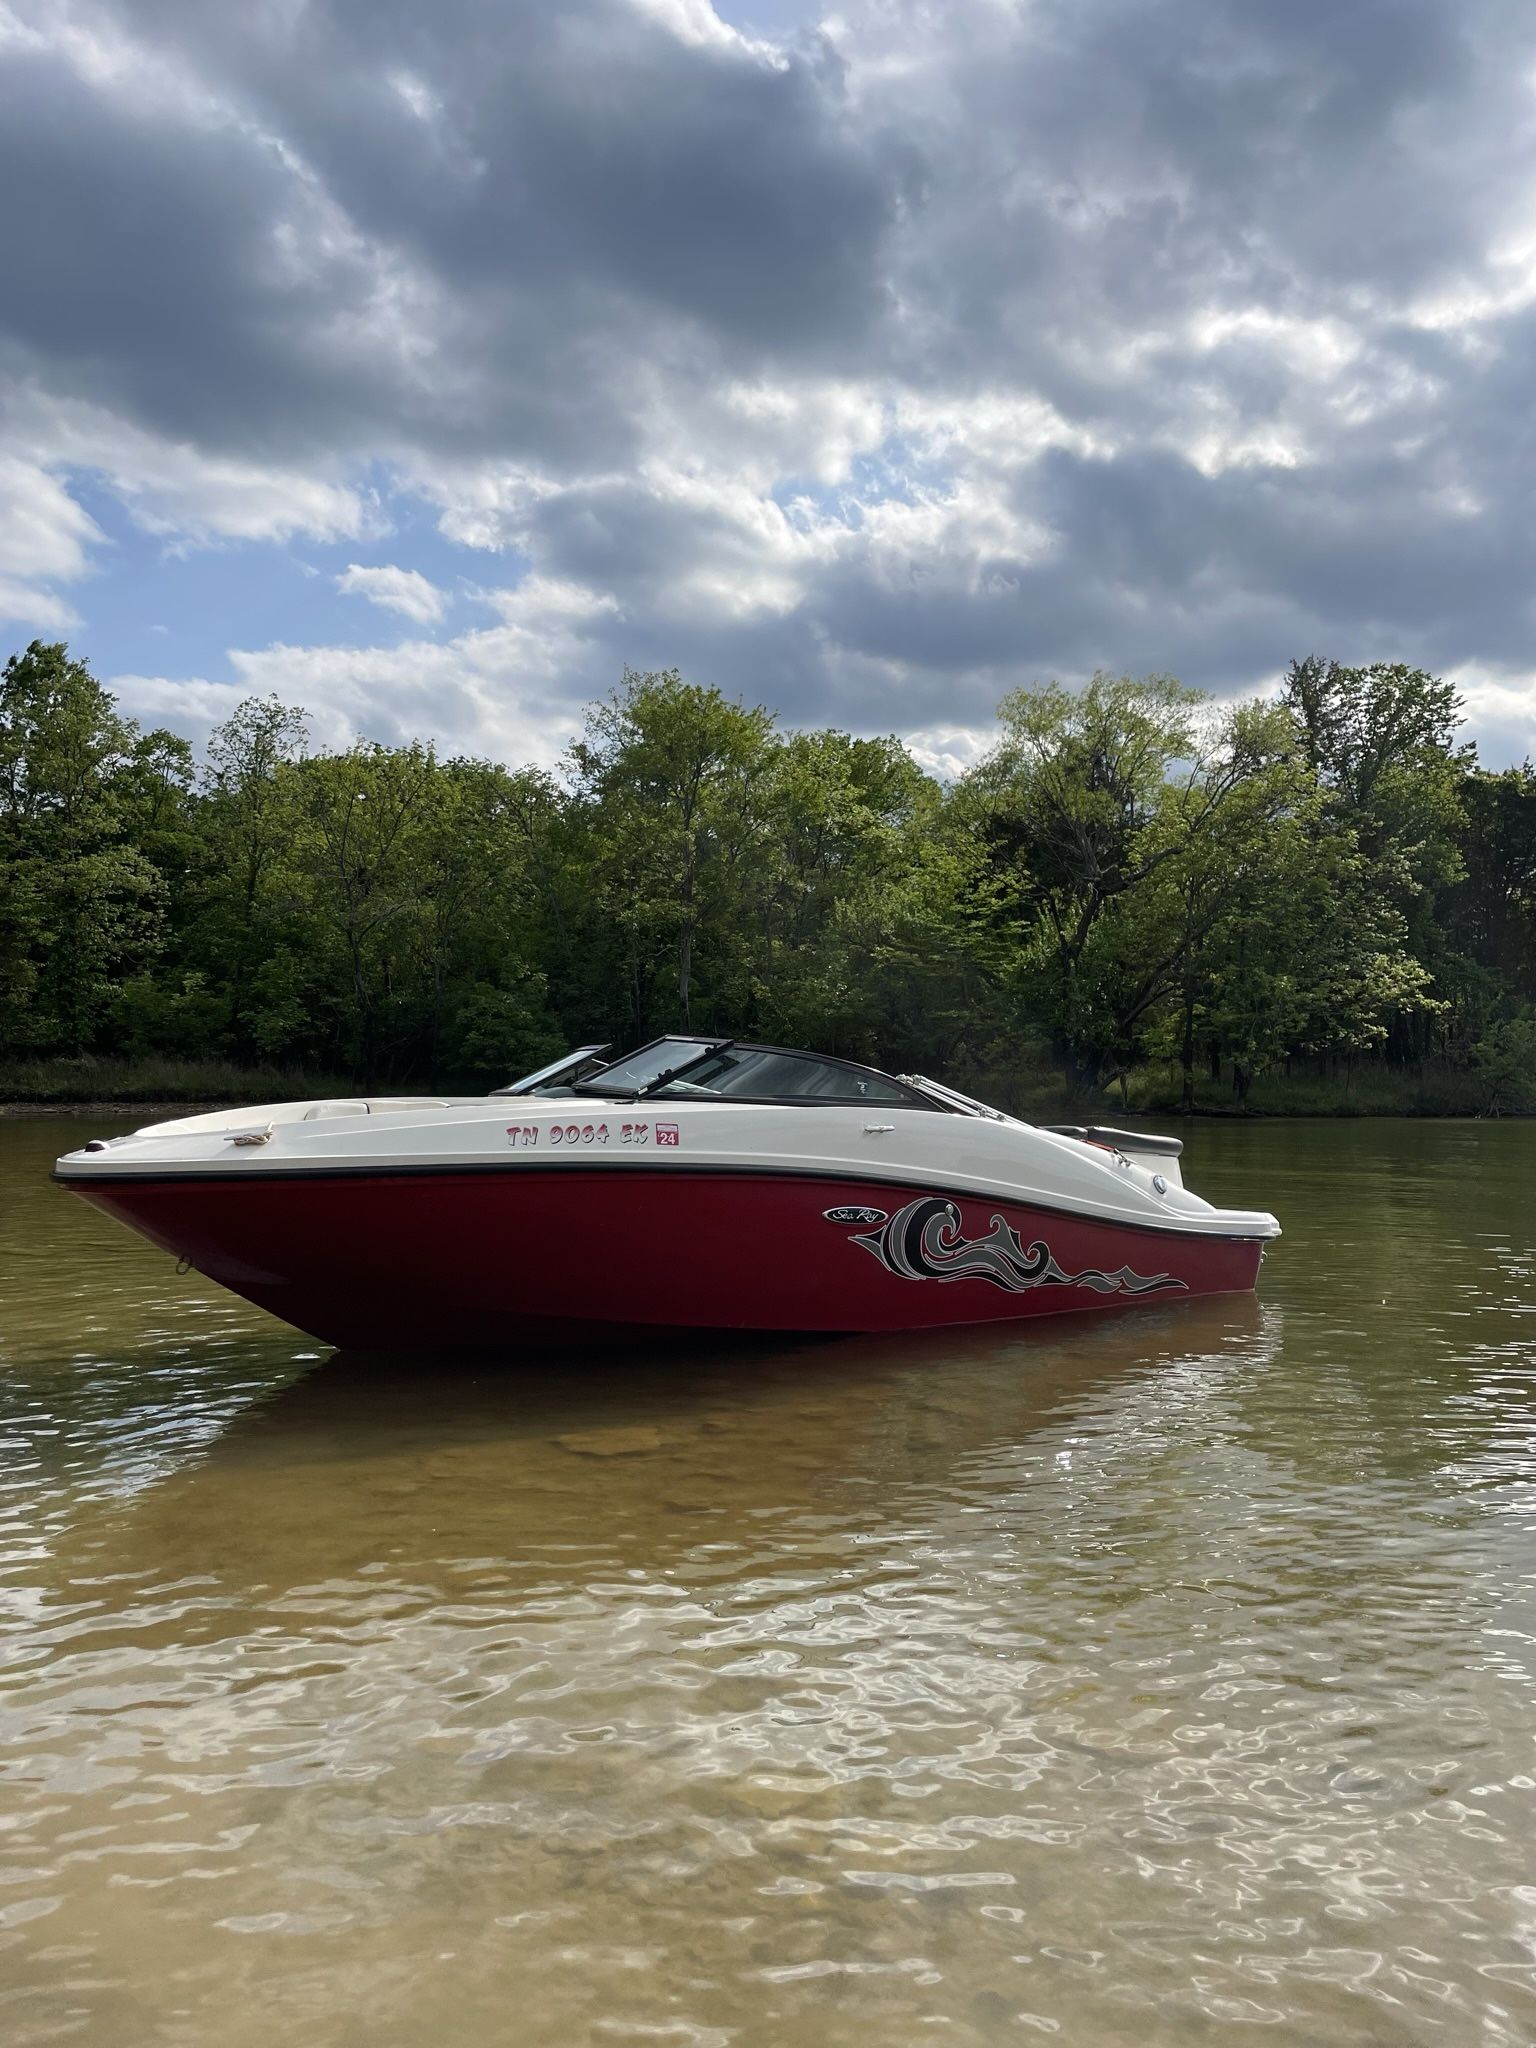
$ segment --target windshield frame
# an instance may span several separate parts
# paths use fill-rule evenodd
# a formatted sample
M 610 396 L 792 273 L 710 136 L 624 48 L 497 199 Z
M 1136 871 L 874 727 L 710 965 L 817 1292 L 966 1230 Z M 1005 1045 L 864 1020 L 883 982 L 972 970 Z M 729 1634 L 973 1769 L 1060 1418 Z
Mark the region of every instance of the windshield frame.
M 1023 1120 L 963 1092 L 919 1074 L 905 1074 L 895 1077 L 902 1083 L 927 1094 L 955 1113 L 1028 1128 Z

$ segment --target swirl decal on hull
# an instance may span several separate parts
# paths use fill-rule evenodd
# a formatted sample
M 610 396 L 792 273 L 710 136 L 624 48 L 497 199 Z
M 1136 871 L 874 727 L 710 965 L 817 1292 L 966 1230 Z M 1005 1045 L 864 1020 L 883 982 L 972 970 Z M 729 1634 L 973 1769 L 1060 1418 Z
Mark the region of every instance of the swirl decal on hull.
M 921 1197 L 905 1205 L 877 1231 L 856 1234 L 851 1240 L 865 1248 L 889 1271 L 902 1279 L 951 1281 L 978 1278 L 1015 1294 L 1048 1285 L 1086 1288 L 1103 1295 L 1142 1296 L 1158 1292 L 1189 1291 L 1185 1282 L 1165 1272 L 1143 1276 L 1126 1265 L 1110 1273 L 1092 1267 L 1072 1274 L 1061 1267 L 1043 1239 L 1027 1246 L 1001 1215 L 993 1214 L 987 1234 L 971 1240 L 963 1236 L 959 1205 L 945 1198 Z

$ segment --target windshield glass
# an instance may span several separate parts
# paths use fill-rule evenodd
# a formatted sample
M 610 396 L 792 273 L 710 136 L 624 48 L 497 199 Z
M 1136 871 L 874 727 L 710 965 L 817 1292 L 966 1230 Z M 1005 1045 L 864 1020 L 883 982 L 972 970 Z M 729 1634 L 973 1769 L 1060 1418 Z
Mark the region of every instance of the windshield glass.
M 557 1093 L 601 1068 L 608 1046 L 604 1044 L 594 1044 L 579 1048 L 501 1088 L 489 1092 L 499 1096 Z
M 689 1039 L 671 1038 L 641 1048 L 584 1080 L 574 1092 L 600 1095 L 611 1091 L 623 1095 L 649 1087 L 665 1072 L 686 1067 L 714 1047 L 728 1042 L 720 1039 Z
M 656 1090 L 658 1097 L 712 1096 L 763 1100 L 808 1099 L 832 1102 L 874 1102 L 912 1105 L 913 1097 L 905 1088 L 885 1077 L 857 1067 L 793 1052 L 726 1047 L 692 1068 L 684 1076 Z

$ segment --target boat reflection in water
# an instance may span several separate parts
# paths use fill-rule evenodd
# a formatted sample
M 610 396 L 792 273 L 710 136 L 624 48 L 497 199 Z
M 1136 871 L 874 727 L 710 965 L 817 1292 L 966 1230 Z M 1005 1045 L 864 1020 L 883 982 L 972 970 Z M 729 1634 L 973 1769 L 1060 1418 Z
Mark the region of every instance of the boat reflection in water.
M 574 1593 L 600 1559 L 662 1573 L 698 1544 L 761 1547 L 775 1529 L 823 1514 L 878 1514 L 888 1534 L 948 1497 L 1005 1499 L 1076 1416 L 1093 1414 L 1094 1468 L 1118 1454 L 1144 1458 L 1156 1427 L 1192 1426 L 1191 1405 L 1225 1398 L 1275 1351 L 1281 1319 L 1246 1294 L 1004 1329 L 995 1326 L 908 1336 L 688 1347 L 682 1354 L 584 1355 L 579 1375 L 553 1370 L 565 1353 L 508 1361 L 500 1355 L 338 1352 L 243 1413 L 196 1459 L 138 1503 L 122 1533 L 135 1569 L 158 1573 L 193 1551 L 206 1571 L 246 1583 L 350 1581 L 364 1559 L 391 1580 L 412 1553 L 425 1569 L 434 1528 L 461 1558 L 537 1557 L 539 1582 Z
M 1250 1290 L 1277 1221 L 1262 1211 L 1217 1209 L 1182 1186 L 1178 1140 L 1110 1129 L 1032 1126 L 933 1082 L 810 1054 L 717 1039 L 666 1038 L 616 1061 L 590 1046 L 494 1095 L 460 1099 L 355 1098 L 180 1118 L 65 1154 L 55 1177 L 217 1282 L 331 1344 L 390 1348 L 422 1343 L 529 1347 L 640 1331 L 896 1332 Z

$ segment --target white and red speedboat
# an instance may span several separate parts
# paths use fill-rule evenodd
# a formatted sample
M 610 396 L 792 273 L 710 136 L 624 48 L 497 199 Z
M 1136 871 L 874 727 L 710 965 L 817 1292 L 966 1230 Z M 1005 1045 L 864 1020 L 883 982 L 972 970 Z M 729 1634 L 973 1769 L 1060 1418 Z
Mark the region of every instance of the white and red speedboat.
M 894 1076 L 844 1060 L 716 1038 L 666 1037 L 616 1061 L 589 1046 L 495 1094 L 470 1099 L 352 1098 L 183 1117 L 89 1145 L 59 1160 L 55 1178 L 212 1279 L 317 1337 L 342 1346 L 538 1342 L 644 1328 L 802 1332 L 897 1331 L 1251 1289 L 1276 1220 L 1265 1212 L 1217 1209 L 1181 1186 L 1178 1140 L 1109 1129 L 1031 1126 L 919 1076 Z

